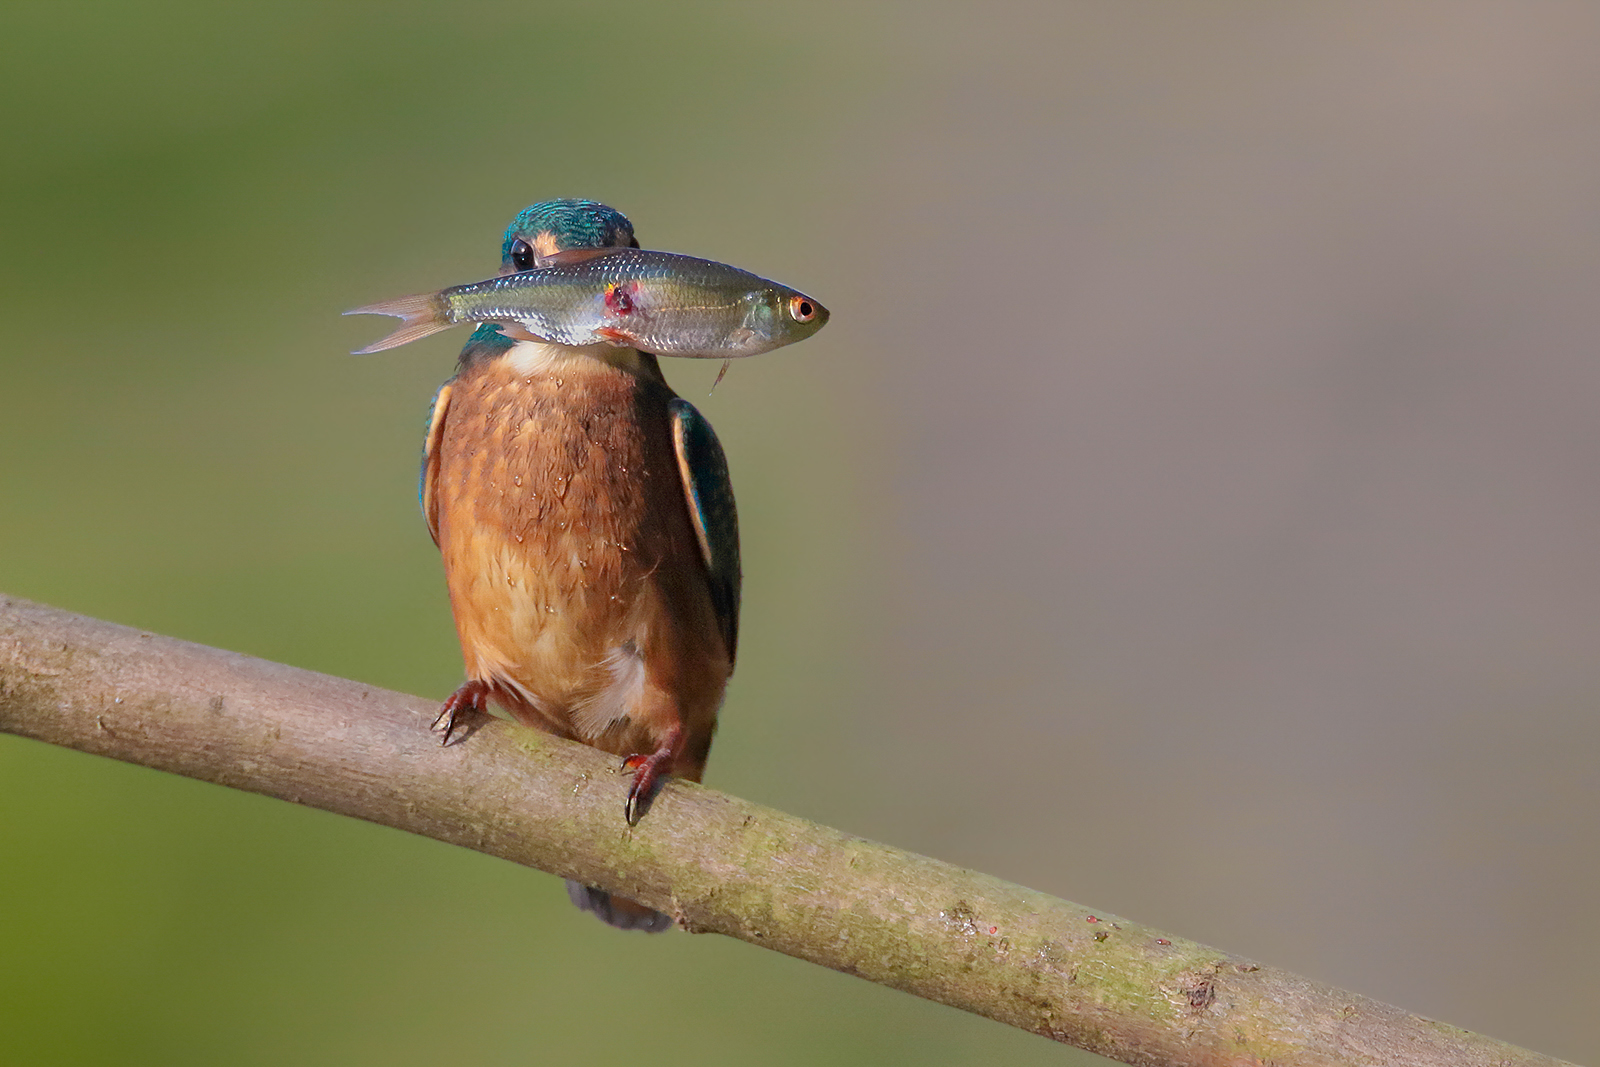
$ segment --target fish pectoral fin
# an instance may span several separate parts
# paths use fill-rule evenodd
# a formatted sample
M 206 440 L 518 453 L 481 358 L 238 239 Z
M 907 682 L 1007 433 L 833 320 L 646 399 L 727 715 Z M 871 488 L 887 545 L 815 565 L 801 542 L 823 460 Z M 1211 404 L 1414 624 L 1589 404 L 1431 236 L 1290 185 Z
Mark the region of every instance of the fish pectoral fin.
M 379 302 L 344 312 L 344 315 L 372 314 L 385 315 L 402 319 L 402 325 L 390 334 L 376 342 L 352 353 L 369 354 L 400 346 L 444 330 L 452 326 L 438 293 L 412 295 Z

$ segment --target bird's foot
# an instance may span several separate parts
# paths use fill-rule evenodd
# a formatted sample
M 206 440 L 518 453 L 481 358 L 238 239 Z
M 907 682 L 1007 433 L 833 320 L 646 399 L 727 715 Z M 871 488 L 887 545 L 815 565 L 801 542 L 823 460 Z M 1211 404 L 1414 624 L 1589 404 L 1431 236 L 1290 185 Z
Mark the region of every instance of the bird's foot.
M 450 745 L 456 732 L 460 730 L 460 736 L 454 740 L 463 741 L 491 718 L 487 708 L 489 689 L 488 683 L 478 680 L 471 680 L 462 685 L 444 703 L 431 728 L 442 735 L 440 744 L 444 747 Z
M 648 810 L 655 796 L 678 756 L 682 741 L 682 727 L 674 727 L 653 754 L 634 754 L 623 761 L 623 768 L 636 772 L 625 803 L 624 815 L 629 826 L 634 826 Z

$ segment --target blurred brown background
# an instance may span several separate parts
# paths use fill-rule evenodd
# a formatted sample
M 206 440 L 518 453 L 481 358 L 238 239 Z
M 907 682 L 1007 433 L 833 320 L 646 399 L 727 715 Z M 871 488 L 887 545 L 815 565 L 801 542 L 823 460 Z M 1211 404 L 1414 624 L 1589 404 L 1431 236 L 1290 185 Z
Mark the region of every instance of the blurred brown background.
M 971 5 L 331 5 L 219 10 L 203 5 L 15 5 L 0 43 L 0 390 L 0 590 L 118 621 L 442 699 L 461 671 L 437 561 L 413 502 L 423 414 L 464 335 L 359 360 L 343 354 L 382 331 L 342 308 L 493 273 L 504 223 L 535 199 L 590 195 L 629 213 L 646 245 L 726 260 L 814 292 L 835 316 L 815 341 L 738 365 L 708 400 L 712 366 L 673 361 L 667 374 L 718 426 L 740 494 L 748 581 L 741 658 L 707 780 L 716 787 L 1128 916 L 1571 1060 L 1600 1060 L 1596 816 L 1600 803 L 1600 299 L 1600 8 L 1585 3 L 1120 3 Z M 8 1064 L 813 1063 L 1049 1063 L 1073 1056 L 1040 1040 L 718 938 L 622 936 L 569 909 L 556 879 L 366 824 L 0 737 L 0 1061 Z

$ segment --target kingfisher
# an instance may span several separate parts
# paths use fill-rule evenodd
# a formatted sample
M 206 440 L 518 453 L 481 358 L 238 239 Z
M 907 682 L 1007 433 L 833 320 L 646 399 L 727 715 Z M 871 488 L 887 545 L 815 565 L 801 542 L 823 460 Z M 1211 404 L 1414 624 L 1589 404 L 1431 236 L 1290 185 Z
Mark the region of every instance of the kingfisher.
M 667 385 L 654 354 L 607 344 L 572 346 L 549 343 L 510 323 L 485 323 L 469 337 L 454 376 L 441 387 L 432 405 L 422 465 L 420 504 L 442 559 L 467 680 L 445 703 L 435 724 L 444 745 L 484 720 L 490 700 L 519 722 L 621 757 L 633 774 L 622 815 L 635 825 L 665 776 L 701 780 L 736 651 L 741 580 L 737 517 L 725 454 L 708 421 Z M 639 247 L 629 220 L 611 207 L 589 200 L 559 199 L 538 203 L 517 214 L 503 237 L 501 275 L 533 269 L 553 255 L 576 248 Z M 671 928 L 669 915 L 569 880 L 572 902 L 615 927 L 655 932 Z

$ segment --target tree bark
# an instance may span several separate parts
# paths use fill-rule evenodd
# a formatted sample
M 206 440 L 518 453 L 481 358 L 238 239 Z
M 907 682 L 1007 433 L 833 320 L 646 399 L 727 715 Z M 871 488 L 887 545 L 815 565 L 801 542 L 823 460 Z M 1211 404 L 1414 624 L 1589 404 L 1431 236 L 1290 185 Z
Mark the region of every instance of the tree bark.
M 628 779 L 610 755 L 497 721 L 446 749 L 427 728 L 438 708 L 432 701 L 143 632 L 0 595 L 0 730 L 401 828 L 610 890 L 673 915 L 686 931 L 721 933 L 965 1010 L 1133 1065 L 1555 1065 L 1561 1062 L 1013 884 L 859 838 L 688 783 L 669 782 L 639 826 L 629 830 L 621 816 Z

